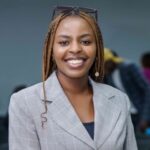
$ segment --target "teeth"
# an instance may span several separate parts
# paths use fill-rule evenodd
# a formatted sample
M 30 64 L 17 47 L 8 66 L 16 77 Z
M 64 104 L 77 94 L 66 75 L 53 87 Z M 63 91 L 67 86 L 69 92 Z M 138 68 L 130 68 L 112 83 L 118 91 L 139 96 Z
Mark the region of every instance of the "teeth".
M 73 59 L 75 60 L 68 60 L 68 63 L 72 64 L 76 65 L 74 64 L 79 64 L 83 63 L 83 60 L 79 59 L 81 60 L 77 59 Z

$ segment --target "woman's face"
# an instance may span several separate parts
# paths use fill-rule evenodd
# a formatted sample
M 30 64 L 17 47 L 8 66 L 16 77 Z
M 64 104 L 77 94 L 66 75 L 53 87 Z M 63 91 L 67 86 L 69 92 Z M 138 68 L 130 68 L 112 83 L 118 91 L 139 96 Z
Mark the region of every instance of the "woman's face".
M 55 62 L 57 66 L 58 74 L 61 75 L 71 78 L 81 78 L 87 76 L 90 69 L 94 61 L 96 53 L 96 43 L 94 34 L 90 26 L 87 21 L 78 16 L 69 16 L 62 20 L 59 25 L 56 31 L 55 37 L 54 38 L 53 51 L 53 55 Z

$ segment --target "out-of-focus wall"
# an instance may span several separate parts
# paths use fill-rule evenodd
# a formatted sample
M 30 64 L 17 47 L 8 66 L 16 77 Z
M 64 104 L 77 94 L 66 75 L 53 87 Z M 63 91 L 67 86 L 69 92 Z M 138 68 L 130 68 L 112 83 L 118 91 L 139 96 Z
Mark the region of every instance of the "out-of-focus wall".
M 137 63 L 142 52 L 150 49 L 149 38 L 150 40 L 150 33 L 149 29 L 150 25 L 150 10 L 149 8 L 150 4 L 150 0 L 121 0 L 123 1 L 117 0 L 73 0 L 43 0 L 0 0 L 0 71 L 0 115 L 4 115 L 6 113 L 9 100 L 11 94 L 13 89 L 16 85 L 22 84 L 27 84 L 28 86 L 41 81 L 41 63 L 43 42 L 45 37 L 50 20 L 53 6 L 58 5 L 69 5 L 84 6 L 96 8 L 99 10 L 99 23 L 100 23 L 104 39 L 105 46 L 112 48 L 118 52 L 121 55 Z

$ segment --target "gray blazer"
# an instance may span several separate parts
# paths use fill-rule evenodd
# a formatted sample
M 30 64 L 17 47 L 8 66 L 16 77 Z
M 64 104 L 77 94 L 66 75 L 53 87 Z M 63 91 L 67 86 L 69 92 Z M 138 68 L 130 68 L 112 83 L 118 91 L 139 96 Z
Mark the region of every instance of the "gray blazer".
M 43 128 L 41 126 L 41 113 L 44 112 L 43 94 L 42 83 L 37 84 L 12 95 L 9 108 L 10 121 L 9 132 L 9 149 L 12 150 L 137 150 L 136 140 L 135 139 L 133 127 L 131 121 L 129 110 L 129 101 L 126 95 L 118 90 L 107 85 L 101 84 L 96 83 L 90 79 L 91 84 L 93 88 L 93 96 L 95 115 L 94 121 L 95 125 L 94 130 L 94 140 L 92 140 L 87 131 L 80 120 L 72 106 L 68 100 L 58 80 L 55 71 L 45 82 L 46 86 L 47 100 L 46 100 L 48 107 L 47 119 L 48 119 Z

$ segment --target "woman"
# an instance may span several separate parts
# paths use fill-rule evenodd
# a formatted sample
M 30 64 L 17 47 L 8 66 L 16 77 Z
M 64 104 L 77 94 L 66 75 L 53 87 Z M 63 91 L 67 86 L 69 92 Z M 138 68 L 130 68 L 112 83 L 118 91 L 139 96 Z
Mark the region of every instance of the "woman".
M 116 89 L 100 83 L 102 79 L 104 70 L 103 67 L 104 62 L 103 53 L 103 45 L 101 33 L 96 20 L 96 11 L 91 9 L 72 7 L 56 7 L 54 11 L 53 20 L 50 25 L 43 52 L 43 82 L 28 88 L 12 96 L 9 110 L 10 116 L 10 134 L 9 138 L 10 142 L 9 146 L 11 150 L 15 150 L 19 149 L 24 150 L 92 150 L 136 150 L 137 148 L 129 112 L 129 102 L 127 96 Z

